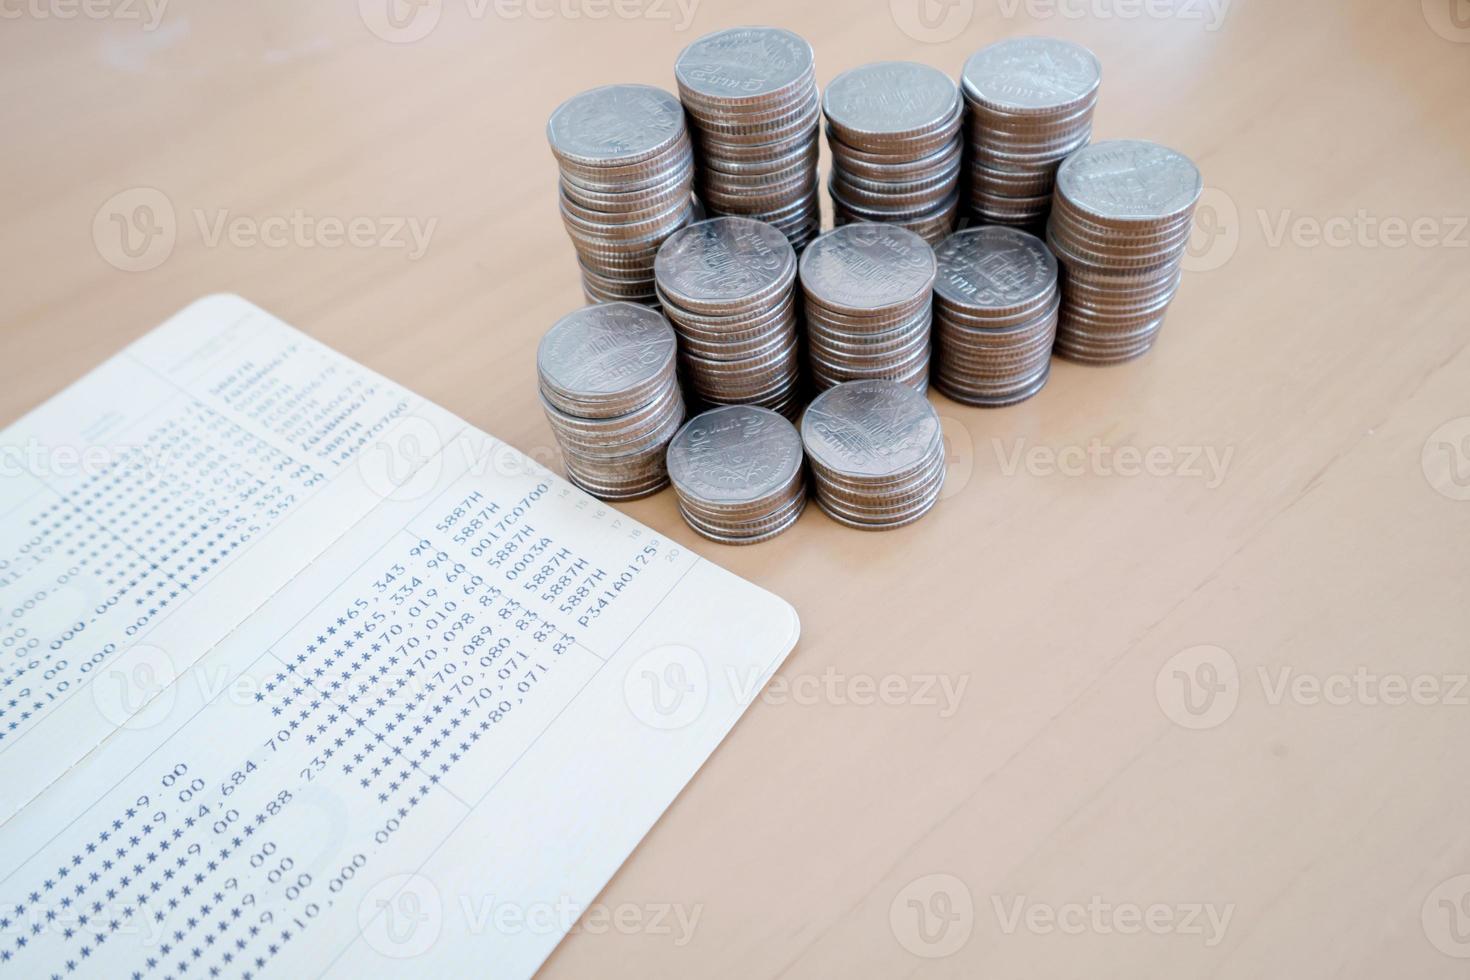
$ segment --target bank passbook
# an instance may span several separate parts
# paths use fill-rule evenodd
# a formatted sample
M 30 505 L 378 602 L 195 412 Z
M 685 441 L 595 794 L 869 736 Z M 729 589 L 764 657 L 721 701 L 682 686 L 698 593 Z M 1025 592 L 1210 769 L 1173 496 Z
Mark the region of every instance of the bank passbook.
M 531 976 L 734 724 L 798 639 L 793 608 L 573 487 L 534 460 L 237 298 L 217 295 L 196 302 L 2 433 L 0 496 L 0 977 L 198 977 Z

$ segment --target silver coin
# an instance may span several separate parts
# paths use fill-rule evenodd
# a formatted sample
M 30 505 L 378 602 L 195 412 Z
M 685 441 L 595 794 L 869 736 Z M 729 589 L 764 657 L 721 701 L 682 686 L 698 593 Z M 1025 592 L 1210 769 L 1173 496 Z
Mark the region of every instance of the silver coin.
M 1000 41 L 978 51 L 967 60 L 962 71 L 962 83 L 966 96 L 987 107 L 1018 112 L 1064 109 L 1093 96 L 1100 85 L 1101 69 L 1096 57 L 1084 47 L 1064 40 L 1045 37 L 1022 37 Z
M 857 315 L 911 302 L 921 297 L 932 288 L 936 272 L 934 253 L 927 243 L 911 232 L 889 225 L 866 222 L 845 225 L 819 237 L 804 251 L 800 263 L 801 282 L 808 295 L 830 309 Z
M 542 383 L 552 394 L 553 403 L 574 415 L 588 404 L 616 404 L 630 392 L 637 392 L 657 381 L 673 361 L 676 348 L 675 333 L 663 316 L 640 305 L 624 302 L 615 302 L 579 309 L 555 322 L 542 339 L 537 351 L 537 366 Z
M 705 411 L 684 424 L 668 447 L 668 469 L 679 493 L 710 504 L 731 505 L 767 499 L 788 485 L 800 471 L 804 457 L 800 436 L 788 420 L 769 409 L 747 406 L 727 406 Z
M 1141 140 L 1116 140 L 1092 144 L 1071 155 L 1061 166 L 1057 175 L 1057 193 L 1082 212 L 1105 222 L 1136 221 L 1163 222 L 1191 212 L 1204 188 L 1199 170 L 1189 158 L 1167 147 Z
M 879 62 L 854 68 L 839 75 L 829 84 L 823 98 L 823 108 L 830 125 L 847 142 L 902 140 L 925 135 L 945 126 L 959 110 L 960 98 L 954 81 L 936 68 L 911 62 Z
M 942 443 L 939 418 L 927 399 L 910 387 L 887 380 L 861 380 L 838 385 L 819 395 L 807 409 L 800 425 L 803 444 L 809 457 L 829 470 L 858 479 L 882 480 L 908 472 L 925 462 Z
M 620 84 L 595 88 L 568 99 L 553 112 L 547 126 L 548 139 L 554 152 L 560 159 L 588 166 L 626 165 L 655 156 L 677 140 L 685 131 L 683 110 L 677 98 L 661 89 L 646 85 Z
M 756 305 L 777 292 L 789 290 L 796 273 L 796 256 L 785 236 L 768 224 L 751 219 L 726 216 L 695 223 L 673 234 L 661 247 L 654 266 L 657 283 L 666 300 L 697 313 L 714 314 Z
M 1017 230 L 1000 227 L 983 227 L 958 232 L 946 239 L 935 251 L 938 270 L 935 286 L 936 296 L 965 307 L 1001 312 L 1034 304 L 1038 298 L 1056 290 L 1058 271 L 1056 259 L 1038 238 Z
M 684 49 L 675 61 L 675 76 L 682 90 L 712 104 L 737 105 L 757 102 L 787 92 L 812 73 L 814 61 L 812 48 L 805 40 L 790 31 L 768 27 L 741 27 L 719 31 L 699 38 Z

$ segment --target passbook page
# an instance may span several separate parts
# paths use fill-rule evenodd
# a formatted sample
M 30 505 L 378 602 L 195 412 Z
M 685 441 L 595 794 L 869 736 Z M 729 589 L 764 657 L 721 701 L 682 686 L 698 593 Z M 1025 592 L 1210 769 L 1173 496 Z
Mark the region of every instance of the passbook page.
M 0 435 L 0 962 L 0 976 L 415 976 L 431 969 L 494 977 L 529 977 L 716 746 L 796 642 L 799 624 L 791 607 L 589 497 L 515 450 L 234 297 L 216 295 L 191 306 Z

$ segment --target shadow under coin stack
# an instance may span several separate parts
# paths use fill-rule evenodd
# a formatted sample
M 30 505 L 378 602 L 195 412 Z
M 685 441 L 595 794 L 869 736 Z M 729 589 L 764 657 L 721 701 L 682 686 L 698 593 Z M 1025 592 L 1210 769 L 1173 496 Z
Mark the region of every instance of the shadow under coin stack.
M 1153 345 L 1181 278 L 1181 264 L 1188 245 L 1194 210 L 1202 191 L 1202 178 L 1193 161 L 1173 150 L 1141 139 L 1094 143 L 1068 158 L 1059 170 L 1047 241 L 1061 265 L 1063 297 L 1055 351 L 1074 360 L 1101 364 L 1122 362 L 1143 354 Z
M 945 475 L 944 443 L 939 418 L 923 393 L 893 381 L 865 380 L 841 384 L 819 395 L 808 408 L 801 421 L 801 437 L 811 467 L 818 505 L 839 523 L 870 530 L 892 529 L 916 521 L 931 509 L 939 498 Z
M 684 420 L 685 411 L 675 372 L 676 335 L 661 314 L 644 306 L 626 302 L 613 302 L 579 309 L 556 322 L 539 343 L 537 362 L 542 405 L 564 456 L 568 478 L 583 490 L 605 500 L 626 500 L 650 494 L 668 484 L 665 449 Z
M 711 215 L 739 215 L 766 221 L 780 230 L 798 251 L 820 231 L 820 211 L 817 172 L 820 108 L 811 45 L 790 31 L 767 27 L 741 27 L 709 34 L 683 49 L 674 66 L 679 92 L 692 124 L 698 146 L 700 199 Z
M 659 246 L 672 233 L 692 221 L 693 156 L 682 107 L 673 95 L 653 86 L 622 84 L 591 89 L 566 101 L 553 112 L 547 128 L 549 142 L 560 167 L 560 207 L 562 219 L 579 257 L 585 294 L 590 303 L 623 300 L 655 304 L 652 265 Z
M 953 231 L 958 207 L 963 144 L 961 130 L 963 102 L 953 80 L 934 67 L 908 62 L 879 62 L 850 70 L 833 79 L 822 98 L 834 168 L 829 187 L 834 204 L 835 224 L 862 221 L 895 223 L 913 231 L 933 245 Z
M 793 248 L 779 230 L 766 223 L 746 218 L 727 216 L 697 222 L 671 236 L 660 251 L 655 266 L 658 294 L 679 336 L 680 363 L 692 394 L 701 402 L 714 405 L 755 404 L 792 416 L 800 409 L 800 365 L 794 294 L 797 262 Z
M 972 55 L 962 70 L 962 87 L 968 107 L 969 194 L 971 214 L 980 222 L 1040 230 L 1048 215 L 1056 171 L 1062 160 L 1088 143 L 1100 84 L 1100 65 L 1090 50 L 1070 42 L 1044 37 L 1024 37 L 997 42 Z
M 806 502 L 802 440 L 788 419 L 770 410 L 752 406 L 724 406 L 707 411 L 690 420 L 676 435 L 668 448 L 668 470 L 679 499 L 680 513 L 696 532 L 714 541 L 731 544 L 751 544 L 777 536 L 797 521 Z
M 929 380 L 932 293 L 936 270 L 933 250 L 920 236 L 900 226 L 865 222 L 845 225 L 821 236 L 802 254 L 800 269 L 805 302 L 809 362 L 814 385 L 819 391 L 853 379 L 886 378 L 925 391 Z
M 936 248 L 938 271 L 935 286 L 935 353 L 934 384 L 944 395 L 966 404 L 995 407 L 1017 403 L 1039 392 L 1048 379 L 1060 305 L 1057 261 L 1041 239 L 1019 230 L 994 225 L 957 232 Z

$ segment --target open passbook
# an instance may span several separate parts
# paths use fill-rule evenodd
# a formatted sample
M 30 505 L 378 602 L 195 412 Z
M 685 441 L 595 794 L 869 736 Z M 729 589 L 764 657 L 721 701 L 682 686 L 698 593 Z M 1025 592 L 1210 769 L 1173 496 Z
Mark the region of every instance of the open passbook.
M 2 433 L 0 451 L 0 978 L 423 975 L 530 976 L 699 767 L 796 643 L 799 621 L 790 606 L 587 496 L 522 454 L 231 295 L 197 302 Z M 521 914 L 483 916 L 487 901 Z

